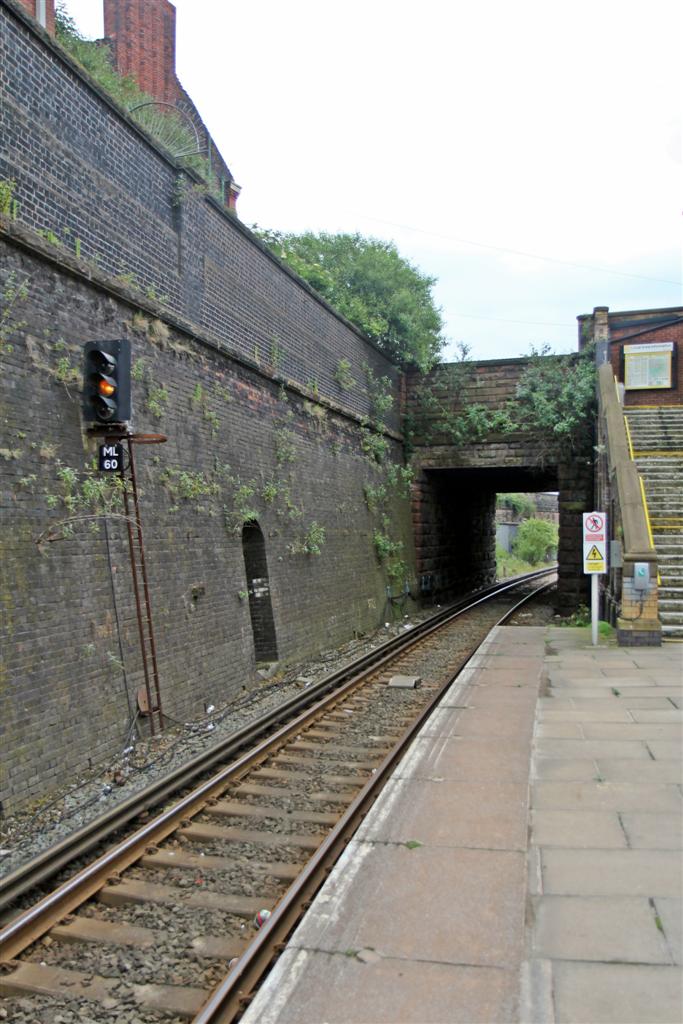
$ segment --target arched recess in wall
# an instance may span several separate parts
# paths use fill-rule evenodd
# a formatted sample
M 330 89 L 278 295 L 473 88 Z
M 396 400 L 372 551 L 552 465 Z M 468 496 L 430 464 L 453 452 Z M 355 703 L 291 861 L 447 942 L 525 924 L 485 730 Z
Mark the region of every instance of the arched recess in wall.
M 257 522 L 251 521 L 242 528 L 242 545 L 248 588 L 249 607 L 253 634 L 256 662 L 275 661 L 278 657 L 276 636 L 270 591 L 264 536 Z

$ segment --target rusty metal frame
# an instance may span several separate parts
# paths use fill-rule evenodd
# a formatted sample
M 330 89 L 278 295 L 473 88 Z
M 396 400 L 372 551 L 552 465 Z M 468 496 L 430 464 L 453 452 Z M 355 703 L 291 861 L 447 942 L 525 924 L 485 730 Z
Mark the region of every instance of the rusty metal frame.
M 133 446 L 137 443 L 160 443 L 164 435 L 143 435 L 127 434 L 123 436 L 127 443 L 130 494 L 123 461 L 120 470 L 120 477 L 123 483 L 123 494 L 131 567 L 145 688 L 151 736 L 163 730 L 163 715 L 161 701 L 161 693 L 148 577 L 147 570 Z M 144 598 L 144 614 L 140 596 L 139 575 L 142 580 L 142 590 Z M 132 519 L 130 512 L 131 495 L 134 514 Z M 148 660 L 148 652 L 151 659 L 151 674 Z M 149 440 L 153 437 L 159 440 Z

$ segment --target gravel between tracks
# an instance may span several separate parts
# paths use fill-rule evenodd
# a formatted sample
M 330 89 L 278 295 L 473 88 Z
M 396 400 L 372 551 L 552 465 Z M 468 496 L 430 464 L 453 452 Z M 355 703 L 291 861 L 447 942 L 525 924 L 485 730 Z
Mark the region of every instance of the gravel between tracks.
M 301 692 L 307 681 L 316 682 L 404 631 L 407 625 L 415 624 L 435 613 L 433 608 L 385 626 L 363 638 L 321 654 L 319 658 L 298 664 L 268 680 L 252 681 L 248 692 L 217 707 L 211 714 L 167 730 L 160 739 L 138 741 L 129 756 L 122 755 L 90 774 L 79 774 L 69 786 L 34 805 L 30 811 L 4 819 L 0 828 L 0 846 L 5 853 L 0 855 L 0 878 L 43 851 L 97 818 L 110 809 L 187 762 L 211 746 L 217 745 L 232 734 Z
M 211 988 L 224 973 L 226 963 L 186 952 L 189 937 L 199 934 L 248 939 L 253 933 L 253 924 L 230 913 L 175 903 L 173 907 L 151 904 L 110 907 L 94 901 L 80 911 L 88 916 L 151 928 L 164 935 L 163 948 L 157 946 L 153 953 L 115 946 L 74 947 L 44 939 L 33 947 L 28 957 L 36 962 L 108 977 L 123 976 L 104 1007 L 83 1001 L 44 1000 L 38 996 L 13 999 L 4 1004 L 17 1024 L 73 1024 L 84 1021 L 113 1021 L 117 1024 L 143 1024 L 176 1018 L 141 1009 L 131 986 L 150 982 Z M 279 837 L 291 832 L 315 834 L 318 828 L 307 824 L 259 818 L 249 821 L 249 830 L 270 832 L 274 844 L 230 843 L 231 870 L 205 873 L 170 868 L 149 870 L 133 866 L 125 878 L 173 886 L 190 895 L 200 889 L 207 894 L 238 892 L 243 896 L 262 897 L 264 905 L 271 905 L 286 886 L 256 870 L 249 861 L 278 860 L 300 860 L 295 849 L 276 846 Z M 382 686 L 369 709 L 352 713 L 344 724 L 342 743 L 372 748 L 375 737 L 395 732 L 400 720 L 404 720 L 414 702 L 420 704 L 417 691 L 392 691 L 389 703 L 381 696 Z M 419 671 L 427 686 L 437 682 L 446 667 L 461 661 L 486 629 L 480 621 L 475 627 L 465 625 L 450 641 L 420 654 L 420 663 L 409 667 L 410 653 L 397 671 Z M 256 695 L 262 698 L 239 709 L 250 719 L 264 713 L 263 701 L 276 699 L 277 704 L 303 685 L 295 680 L 303 673 L 300 666 L 293 680 L 272 681 Z M 321 786 L 321 775 L 340 771 L 332 741 L 329 750 L 302 756 L 312 764 L 305 764 L 306 775 Z M 305 668 L 306 678 L 318 678 L 361 653 L 356 643 L 350 655 L 335 651 L 336 663 L 329 657 Z M 290 806 L 306 793 L 306 781 L 295 782 L 291 790 L 285 789 L 282 798 L 263 797 L 264 803 Z M 483 617 L 492 625 L 501 613 L 501 606 L 494 600 Z M 202 852 L 226 855 L 228 851 L 219 844 L 201 844 Z M 244 826 L 243 819 L 221 818 L 221 826 Z M 344 774 L 351 774 L 352 752 L 345 753 Z M 545 617 L 545 611 L 533 610 L 533 619 Z M 387 638 L 384 629 L 370 647 Z M 229 732 L 239 727 L 231 713 Z M 169 847 L 191 848 L 172 839 Z M 259 805 L 261 798 L 252 796 L 247 802 Z M 326 745 L 318 734 L 315 744 Z M 301 772 L 305 765 L 297 763 L 296 772 Z M 178 742 L 173 755 L 182 753 Z M 530 624 L 527 616 L 518 624 Z
M 431 616 L 436 609 L 428 609 L 384 626 L 373 633 L 321 654 L 319 658 L 300 663 L 269 680 L 252 683 L 252 688 L 238 698 L 216 707 L 213 713 L 168 730 L 159 740 L 140 740 L 128 755 L 122 755 L 89 774 L 79 774 L 69 786 L 34 805 L 29 811 L 4 819 L 0 828 L 0 878 L 97 818 L 116 804 L 122 802 L 206 750 L 207 744 L 215 745 L 301 691 L 309 680 L 313 683 L 403 632 L 406 627 Z M 541 625 L 553 619 L 552 594 L 531 602 L 512 622 L 518 625 Z

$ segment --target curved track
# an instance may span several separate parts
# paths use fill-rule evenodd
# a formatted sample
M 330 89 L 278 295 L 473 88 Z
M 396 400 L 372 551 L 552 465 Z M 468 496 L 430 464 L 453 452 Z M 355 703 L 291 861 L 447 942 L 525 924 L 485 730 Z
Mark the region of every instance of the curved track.
M 76 836 L 70 846 L 79 852 L 148 806 L 225 759 L 231 761 L 0 931 L 0 959 L 7 965 L 0 979 L 0 993 L 44 995 L 63 1006 L 97 1001 L 124 1015 L 115 1020 L 158 1021 L 160 1012 L 176 1020 L 223 1021 L 235 1019 L 263 971 L 321 884 L 403 751 L 440 696 L 492 626 L 540 590 L 528 588 L 548 571 L 506 582 L 447 609 L 313 687 L 297 698 L 163 781 Z M 59 869 L 69 858 L 69 844 L 63 843 L 52 863 L 46 853 L 18 879 L 8 879 L 15 888 Z M 398 673 L 421 675 L 425 684 L 417 690 L 388 690 L 388 677 Z M 117 977 L 112 960 L 127 958 L 134 960 L 129 978 Z M 260 932 L 250 923 L 261 908 L 274 912 Z M 260 732 L 270 735 L 235 759 L 235 753 Z M 236 956 L 237 962 L 226 976 L 226 965 Z

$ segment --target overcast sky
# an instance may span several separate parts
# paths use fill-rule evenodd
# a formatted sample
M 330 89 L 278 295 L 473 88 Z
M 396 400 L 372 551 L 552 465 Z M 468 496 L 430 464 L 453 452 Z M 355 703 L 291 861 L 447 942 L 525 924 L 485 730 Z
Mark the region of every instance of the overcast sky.
M 546 342 L 559 352 L 576 347 L 576 316 L 602 304 L 618 310 L 681 304 L 681 4 L 674 0 L 420 0 L 254 0 L 236 5 L 225 0 L 177 0 L 177 69 L 242 190 L 237 212 L 246 223 L 288 230 L 355 231 L 395 241 L 402 255 L 438 281 L 434 290 L 451 342 L 464 341 L 480 359 L 519 355 Z M 101 0 L 66 0 L 66 6 L 86 36 L 102 36 Z

